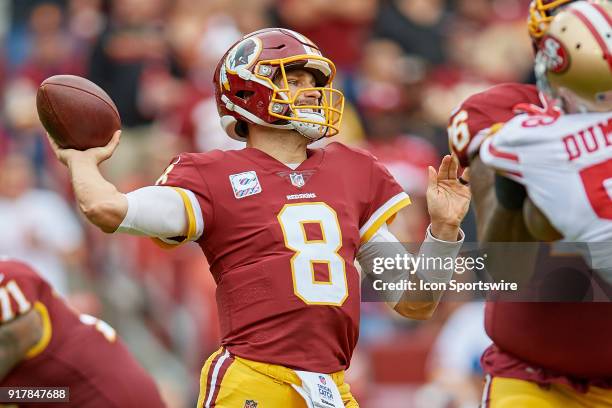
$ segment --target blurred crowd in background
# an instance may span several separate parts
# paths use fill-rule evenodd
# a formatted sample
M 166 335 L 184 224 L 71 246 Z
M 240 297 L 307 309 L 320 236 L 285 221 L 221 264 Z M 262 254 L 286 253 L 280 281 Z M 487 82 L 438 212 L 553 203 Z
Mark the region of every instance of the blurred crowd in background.
M 171 407 L 192 407 L 197 396 L 199 371 L 205 358 L 219 346 L 214 286 L 204 257 L 194 243 L 167 252 L 149 240 L 120 235 L 108 236 L 87 224 L 76 209 L 65 169 L 52 155 L 37 117 L 35 99 L 39 83 L 53 74 L 73 74 L 88 77 L 108 92 L 120 111 L 124 128 L 121 145 L 111 160 L 103 165 L 104 174 L 124 192 L 153 183 L 177 152 L 241 148 L 242 144 L 227 137 L 220 126 L 212 91 L 212 73 L 224 51 L 244 34 L 270 25 L 295 29 L 312 39 L 336 65 L 340 74 L 335 83 L 348 98 L 342 130 L 335 139 L 370 150 L 385 163 L 414 201 L 393 225 L 393 232 L 404 242 L 420 242 L 428 221 L 424 197 L 427 165 L 437 166 L 447 149 L 446 123 L 451 112 L 466 96 L 500 82 L 530 81 L 533 56 L 525 22 L 529 0 L 66 0 L 60 1 L 0 0 L 0 253 L 30 261 L 78 310 L 104 318 L 117 329 L 140 360 L 155 377 Z M 430 322 L 416 322 L 394 316 L 384 304 L 364 303 L 361 336 L 348 377 L 361 407 L 477 407 L 482 381 L 478 358 L 488 342 L 482 327 L 482 304 L 472 303 L 458 304 L 443 303 Z M 468 239 L 475 240 L 471 221 L 467 222 Z

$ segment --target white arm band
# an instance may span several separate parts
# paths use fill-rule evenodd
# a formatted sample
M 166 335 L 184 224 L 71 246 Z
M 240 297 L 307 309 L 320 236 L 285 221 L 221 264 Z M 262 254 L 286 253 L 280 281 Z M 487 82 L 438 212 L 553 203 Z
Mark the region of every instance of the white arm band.
M 128 211 L 117 231 L 137 235 L 142 235 L 160 238 L 167 238 L 183 236 L 191 240 L 197 240 L 203 232 L 203 222 L 199 204 L 194 194 L 189 190 L 163 186 L 148 186 L 125 194 L 128 202 Z M 193 233 L 189 237 L 190 226 Z
M 362 245 L 358 251 L 357 258 L 365 274 L 373 274 L 373 268 L 376 258 L 388 259 L 405 258 L 403 257 L 414 258 L 413 254 L 409 253 L 393 234 L 388 230 L 387 225 L 383 224 L 371 238 L 371 239 Z M 429 258 L 452 259 L 456 258 L 464 241 L 464 233 L 460 229 L 460 240 L 453 242 L 440 240 L 431 235 L 431 224 L 427 229 L 426 236 L 420 249 L 418 257 L 425 259 Z M 416 272 L 423 281 L 432 282 L 448 282 L 452 279 L 453 268 L 444 268 L 449 263 L 441 262 L 429 262 L 435 266 L 427 269 L 428 263 L 421 260 Z M 387 275 L 384 282 L 398 282 L 404 279 L 409 280 L 410 269 L 384 271 Z M 402 295 L 402 291 L 390 291 L 385 294 L 386 301 L 397 303 Z

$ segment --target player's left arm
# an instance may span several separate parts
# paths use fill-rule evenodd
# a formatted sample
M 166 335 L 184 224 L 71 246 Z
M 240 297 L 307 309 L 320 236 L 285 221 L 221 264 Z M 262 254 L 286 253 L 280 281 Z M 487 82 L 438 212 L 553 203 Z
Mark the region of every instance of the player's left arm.
M 471 185 L 473 194 L 477 219 L 478 237 L 481 242 L 529 242 L 534 240 L 527 227 L 523 214 L 523 208 L 528 196 L 524 186 L 498 173 L 492 168 L 485 165 L 477 156 L 472 165 L 473 172 Z M 491 181 L 486 188 L 478 187 L 484 174 L 488 174 Z
M 383 300 L 393 307 L 395 311 L 405 317 L 421 320 L 425 320 L 432 316 L 442 295 L 442 291 L 434 291 L 415 289 L 411 289 L 403 292 L 391 291 L 383 293 Z M 370 240 L 361 246 L 357 258 L 365 274 L 372 276 L 376 259 L 394 259 L 398 256 L 402 259 L 414 258 L 413 254 L 409 253 L 393 234 L 388 229 L 384 223 Z M 422 288 L 422 282 L 437 283 L 448 283 L 453 273 L 452 268 L 446 269 L 428 269 L 423 265 L 414 274 L 409 270 L 401 268 L 385 270 L 383 276 L 386 283 L 408 281 L 414 284 L 416 288 Z M 443 259 L 456 257 L 463 242 L 463 234 L 460 230 L 460 240 L 452 242 L 448 242 L 436 239 L 432 234 L 430 225 L 427 230 L 426 237 L 417 257 L 434 257 Z
M 433 167 L 429 167 L 428 180 L 427 201 L 431 222 L 420 253 L 427 257 L 456 257 L 458 253 L 464 238 L 460 225 L 468 210 L 471 196 L 469 187 L 457 179 L 458 160 L 448 155 L 443 159 L 438 172 Z M 394 310 L 403 316 L 418 319 L 427 319 L 433 314 L 442 295 L 442 291 L 420 290 L 406 290 L 395 305 Z M 358 258 L 361 264 L 366 270 L 374 264 L 368 261 L 376 256 L 393 257 L 397 254 L 401 256 L 406 253 L 395 237 L 385 229 L 379 228 L 373 240 L 369 240 L 360 249 Z M 414 276 L 415 283 L 422 279 L 429 282 L 447 282 L 452 278 L 453 269 L 430 270 L 420 269 Z M 382 252 L 387 252 L 387 256 L 376 251 L 370 243 L 377 242 L 382 243 L 395 243 L 391 245 L 378 246 Z M 469 182 L 469 173 L 467 169 L 462 176 L 465 182 Z
M 43 321 L 38 311 L 33 308 L 27 312 L 8 322 L 0 325 L 0 381 L 21 361 L 26 358 L 28 353 L 40 340 L 43 335 Z
M 507 129 L 513 122 L 503 124 L 499 124 L 490 128 L 471 164 L 475 175 L 487 175 L 488 182 L 484 183 L 475 176 L 472 188 L 474 194 L 478 219 L 478 230 L 479 240 L 483 242 L 525 241 L 533 241 L 523 218 L 523 206 L 527 197 L 527 193 L 523 183 L 523 165 L 521 161 L 514 133 Z M 480 189 L 474 189 L 480 184 Z
M 462 175 L 465 184 L 461 183 L 457 177 L 458 167 L 457 157 L 448 155 L 444 157 L 437 173 L 433 167 L 428 167 L 427 205 L 431 220 L 431 224 L 421 251 L 427 257 L 439 257 L 443 259 L 449 256 L 453 258 L 457 256 L 464 238 L 460 225 L 468 210 L 471 197 L 469 186 L 469 169 L 466 169 Z M 432 316 L 442 296 L 442 291 L 424 290 L 406 290 L 393 309 L 403 316 L 418 319 L 427 319 Z M 452 276 L 454 269 L 443 269 L 419 270 L 415 275 L 417 279 L 432 282 L 449 282 Z

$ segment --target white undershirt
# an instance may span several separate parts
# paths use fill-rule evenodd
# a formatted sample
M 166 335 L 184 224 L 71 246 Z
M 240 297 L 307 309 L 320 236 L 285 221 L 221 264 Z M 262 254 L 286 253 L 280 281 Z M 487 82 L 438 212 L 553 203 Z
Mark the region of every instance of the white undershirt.
M 125 194 L 128 204 L 128 210 L 124 219 L 116 232 L 121 232 L 136 235 L 141 235 L 159 238 L 167 238 L 181 236 L 185 236 L 189 226 L 184 202 L 180 194 L 175 188 L 164 186 L 147 186 Z

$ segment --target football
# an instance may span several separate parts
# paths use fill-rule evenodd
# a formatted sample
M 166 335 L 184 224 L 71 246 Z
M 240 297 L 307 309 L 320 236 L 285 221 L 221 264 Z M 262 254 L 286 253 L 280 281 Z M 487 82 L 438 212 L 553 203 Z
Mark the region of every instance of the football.
M 121 128 L 121 120 L 117 109 L 113 101 L 103 89 L 87 79 L 78 76 L 68 75 L 57 75 L 48 78 L 42 82 L 38 90 L 36 100 L 38 115 L 41 122 L 49 134 L 60 147 L 82 150 L 106 145 L 112 137 L 113 133 Z

